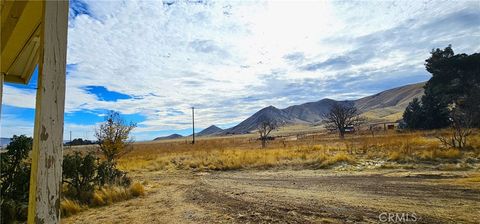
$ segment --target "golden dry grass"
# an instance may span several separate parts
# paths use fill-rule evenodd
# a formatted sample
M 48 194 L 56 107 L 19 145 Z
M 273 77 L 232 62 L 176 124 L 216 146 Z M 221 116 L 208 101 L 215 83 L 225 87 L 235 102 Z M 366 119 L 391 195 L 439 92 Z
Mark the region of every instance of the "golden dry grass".
M 60 208 L 62 217 L 67 217 L 78 213 L 86 209 L 86 205 L 82 205 L 76 201 L 64 198 L 61 202 L 60 204 Z
M 109 186 L 107 187 L 103 187 L 99 189 L 97 189 L 93 192 L 92 201 L 92 205 L 97 206 L 109 205 L 115 202 L 127 200 L 133 197 L 129 189 L 123 187 L 115 186 Z
M 459 182 L 470 183 L 479 183 L 480 185 L 480 173 L 476 174 L 470 176 L 463 179 L 459 179 Z
M 144 187 L 141 183 L 135 182 L 128 188 L 120 186 L 105 186 L 94 190 L 94 191 L 91 195 L 90 205 L 82 204 L 77 201 L 66 198 L 63 198 L 61 202 L 61 211 L 62 217 L 67 217 L 78 213 L 91 207 L 95 207 L 108 205 L 112 204 L 116 202 L 124 201 L 135 197 L 144 196 L 146 193 Z
M 255 140 L 254 136 L 236 136 L 210 139 L 206 138 L 199 140 L 194 146 L 185 140 L 136 143 L 133 150 L 119 161 L 119 168 L 130 171 L 141 170 L 153 171 L 158 170 L 227 170 L 250 169 L 264 169 L 274 167 L 295 167 L 326 168 L 341 163 L 355 164 L 363 160 L 374 159 L 407 163 L 415 163 L 425 161 L 436 162 L 454 162 L 466 156 L 479 158 L 480 136 L 476 134 L 470 138 L 469 144 L 477 151 L 462 152 L 456 149 L 444 148 L 436 138 L 434 132 L 417 132 L 399 133 L 393 131 L 372 136 L 366 133 L 351 135 L 340 141 L 336 135 L 326 133 L 280 137 L 269 143 L 267 149 L 262 149 L 259 142 Z
M 145 195 L 145 191 L 144 186 L 140 183 L 136 182 L 130 186 L 130 191 L 133 197 L 143 196 Z
M 455 179 L 456 180 L 452 182 L 449 184 L 453 184 L 462 186 L 466 187 L 480 190 L 480 173 L 476 172 L 478 173 L 473 173 L 461 178 Z

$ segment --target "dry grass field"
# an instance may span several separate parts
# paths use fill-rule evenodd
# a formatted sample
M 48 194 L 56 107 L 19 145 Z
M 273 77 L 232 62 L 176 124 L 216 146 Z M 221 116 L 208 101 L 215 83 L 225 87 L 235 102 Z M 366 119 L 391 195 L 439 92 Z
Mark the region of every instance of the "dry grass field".
M 95 208 L 90 208 L 64 219 L 63 223 L 343 223 L 347 222 L 378 223 L 383 214 L 414 215 L 417 223 L 480 223 L 477 213 L 480 209 L 480 135 L 477 131 L 469 140 L 469 148 L 462 150 L 447 148 L 441 145 L 434 132 L 392 133 L 376 133 L 374 137 L 367 133 L 349 135 L 342 141 L 336 135 L 325 133 L 299 133 L 288 136 L 283 132 L 275 133 L 282 136 L 270 142 L 265 150 L 253 135 L 233 136 L 217 138 L 201 138 L 193 145 L 186 139 L 135 143 L 131 152 L 119 160 L 119 168 L 128 171 L 133 178 L 145 187 L 145 192 L 140 197 Z
M 307 169 L 334 168 L 339 164 L 341 168 L 359 170 L 373 168 L 429 167 L 439 169 L 467 169 L 477 167 L 478 163 L 480 143 L 480 135 L 476 134 L 470 138 L 471 149 L 461 152 L 457 149 L 446 148 L 441 145 L 434 132 L 397 133 L 393 131 L 373 136 L 366 133 L 361 135 L 352 135 L 343 140 L 339 140 L 337 136 L 325 133 L 321 134 L 307 134 L 279 137 L 269 143 L 267 149 L 262 149 L 254 135 L 238 136 L 227 138 L 215 138 L 198 140 L 195 145 L 191 145 L 189 141 L 184 140 L 136 143 L 131 153 L 119 161 L 120 168 L 129 171 L 187 170 L 199 171 L 218 170 L 262 169 L 275 168 Z

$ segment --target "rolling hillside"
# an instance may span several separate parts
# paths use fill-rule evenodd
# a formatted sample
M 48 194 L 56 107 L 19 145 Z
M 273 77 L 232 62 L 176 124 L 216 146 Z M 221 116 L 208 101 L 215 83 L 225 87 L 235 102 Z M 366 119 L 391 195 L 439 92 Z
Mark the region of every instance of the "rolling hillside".
M 184 136 L 177 134 L 173 134 L 171 135 L 162 137 L 158 137 L 153 140 L 155 141 L 160 140 L 164 140 L 175 139 L 184 137 Z
M 196 136 L 205 136 L 214 135 L 223 131 L 224 130 L 214 125 L 212 125 L 207 128 L 197 133 L 196 132 Z
M 381 92 L 377 94 L 359 99 L 355 101 L 355 106 L 364 113 L 362 115 L 370 119 L 379 120 L 384 120 L 391 121 L 401 119 L 403 112 L 408 105 L 411 100 L 416 97 L 419 98 L 423 95 L 425 82 L 421 82 L 423 83 L 418 83 L 395 88 Z
M 343 103 L 353 103 L 362 113 L 362 115 L 374 121 L 393 121 L 401 118 L 404 110 L 408 104 L 413 98 L 422 96 L 425 82 L 408 85 L 391 89 L 369 96 L 355 100 L 345 101 L 337 101 L 327 98 L 314 102 L 310 102 L 299 105 L 290 106 L 284 109 L 279 109 L 273 106 L 266 107 L 257 112 L 239 124 L 231 128 L 225 130 L 220 134 L 238 134 L 247 133 L 256 129 L 261 122 L 266 120 L 270 120 L 282 125 L 305 124 L 314 124 L 321 121 L 321 115 L 329 110 L 332 105 L 336 102 Z

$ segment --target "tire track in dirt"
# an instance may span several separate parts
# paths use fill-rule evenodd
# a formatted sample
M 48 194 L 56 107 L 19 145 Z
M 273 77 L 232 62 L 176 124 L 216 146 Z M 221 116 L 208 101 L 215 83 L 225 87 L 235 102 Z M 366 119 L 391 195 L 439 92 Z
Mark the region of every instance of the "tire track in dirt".
M 416 178 L 383 176 L 383 174 L 365 175 L 323 175 L 303 177 L 287 176 L 276 176 L 275 171 L 270 175 L 257 175 L 253 172 L 221 172 L 203 176 L 200 184 L 188 190 L 186 196 L 192 203 L 196 203 L 208 210 L 217 210 L 225 214 L 232 221 L 238 223 L 324 223 L 328 222 L 337 223 L 379 223 L 379 215 L 383 212 L 412 214 L 417 212 L 415 203 L 420 203 L 423 209 L 433 203 L 427 200 L 461 200 L 457 204 L 466 202 L 475 207 L 480 206 L 480 191 L 447 185 L 437 185 L 427 182 L 429 178 L 437 179 L 429 176 Z M 372 207 L 369 203 L 370 199 L 356 203 L 331 196 L 324 198 L 307 196 L 316 193 L 322 195 L 329 194 L 328 190 L 333 194 L 340 194 L 352 192 L 363 194 L 370 196 L 386 201 L 390 198 L 405 198 L 398 205 L 386 204 L 382 206 Z M 420 209 L 420 213 L 416 214 L 417 218 L 416 223 L 444 223 L 455 222 L 458 217 L 438 216 L 438 212 L 424 211 Z M 475 221 L 467 218 L 463 222 L 475 223 Z M 303 191 L 309 194 L 303 195 Z M 291 189 L 296 190 L 290 193 Z
M 126 223 L 130 224 L 143 223 L 378 223 L 381 212 L 409 213 L 416 212 L 419 219 L 414 223 L 480 223 L 475 215 L 480 209 L 480 191 L 436 181 L 453 181 L 456 176 L 429 175 L 397 176 L 400 171 L 377 171 L 370 173 L 359 173 L 335 172 L 326 170 L 320 171 L 246 171 L 201 173 L 197 172 L 138 172 L 134 178 L 138 180 L 146 180 L 147 196 L 137 198 L 103 207 L 89 209 L 66 219 L 62 219 L 62 223 Z

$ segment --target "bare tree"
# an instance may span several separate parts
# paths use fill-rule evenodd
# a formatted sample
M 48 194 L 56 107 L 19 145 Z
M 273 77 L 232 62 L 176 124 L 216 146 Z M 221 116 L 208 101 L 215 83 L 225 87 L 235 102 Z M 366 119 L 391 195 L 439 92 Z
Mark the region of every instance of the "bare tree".
M 260 139 L 262 144 L 262 148 L 265 148 L 268 141 L 270 137 L 269 136 L 270 133 L 278 127 L 278 125 L 274 122 L 270 120 L 266 120 L 268 121 L 264 121 L 259 124 L 258 131 L 260 136 L 259 140 Z
M 110 111 L 107 115 L 104 123 L 101 124 L 98 129 L 95 130 L 95 135 L 98 140 L 98 142 L 101 151 L 105 157 L 108 163 L 115 166 L 117 159 L 128 152 L 133 141 L 129 136 L 130 132 L 136 127 L 136 123 L 131 123 L 127 124 L 120 116 L 118 112 Z
M 352 104 L 346 104 L 334 103 L 331 108 L 328 112 L 321 115 L 324 123 L 325 123 L 327 129 L 333 129 L 338 130 L 340 139 L 343 139 L 347 128 L 353 127 L 357 127 L 361 124 L 365 122 L 365 119 L 361 117 L 359 112 L 356 107 Z
M 470 112 L 471 111 L 464 111 L 457 107 L 453 107 L 451 111 L 450 118 L 450 128 L 451 132 L 448 136 L 442 135 L 438 135 L 437 138 L 446 146 L 462 149 L 466 146 L 468 136 L 472 134 L 472 126 L 474 118 Z

